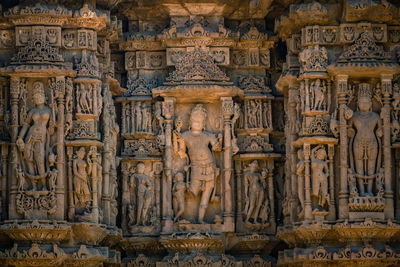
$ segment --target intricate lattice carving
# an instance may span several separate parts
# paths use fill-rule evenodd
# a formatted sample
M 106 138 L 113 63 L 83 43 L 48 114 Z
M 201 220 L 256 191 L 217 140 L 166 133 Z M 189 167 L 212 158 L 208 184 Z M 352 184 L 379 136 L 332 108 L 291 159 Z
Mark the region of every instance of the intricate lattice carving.
M 125 96 L 140 96 L 151 95 L 151 89 L 156 87 L 157 85 L 157 81 L 153 79 L 149 81 L 142 77 L 140 77 L 136 79 L 129 79 L 127 84 L 128 90 L 125 94 Z
M 187 53 L 180 61 L 176 66 L 176 70 L 169 75 L 166 79 L 167 80 L 166 85 L 181 84 L 224 84 L 230 84 L 229 79 L 224 72 L 219 69 L 215 64 L 213 58 L 204 51 L 199 48 Z
M 41 39 L 33 39 L 29 41 L 28 40 L 28 44 L 20 49 L 19 51 L 11 60 L 13 64 L 59 64 L 64 62 L 63 58 L 61 54 L 59 54 L 59 49 L 54 47 L 50 46 L 49 42 Z
M 325 47 L 321 47 L 315 46 L 316 47 L 307 48 L 302 51 L 299 55 L 299 59 L 301 66 L 301 71 L 302 73 L 307 72 L 319 72 L 326 71 L 326 69 L 328 64 L 328 60 L 327 51 Z
M 271 90 L 267 84 L 267 78 L 263 76 L 255 76 L 249 75 L 247 76 L 243 76 L 239 78 L 239 87 L 243 89 L 245 93 L 251 94 L 270 93 L 271 93 Z
M 384 51 L 383 47 L 376 44 L 374 39 L 369 32 L 363 32 L 355 42 L 355 43 L 342 53 L 339 57 L 337 63 L 363 62 L 384 61 L 390 60 L 390 53 Z

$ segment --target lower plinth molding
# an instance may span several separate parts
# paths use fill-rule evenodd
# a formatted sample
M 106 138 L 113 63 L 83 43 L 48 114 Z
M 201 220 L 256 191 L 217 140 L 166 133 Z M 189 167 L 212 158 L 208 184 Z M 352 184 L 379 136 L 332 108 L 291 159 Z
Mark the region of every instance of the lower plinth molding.
M 298 248 L 281 251 L 280 250 L 278 259 L 277 266 L 398 266 L 400 263 L 400 250 L 395 249 L 388 245 L 362 245 L 358 246 L 354 245 L 355 246 L 337 247 L 329 247 L 321 246 L 310 248 Z
M 363 221 L 349 223 L 346 219 L 344 222 L 331 224 L 319 222 L 314 222 L 310 224 L 300 224 L 293 227 L 279 227 L 277 236 L 289 244 L 290 248 L 279 251 L 277 263 L 277 266 L 398 266 L 400 263 L 400 249 L 399 245 L 400 225 L 389 220 L 386 222 L 377 222 L 367 218 Z

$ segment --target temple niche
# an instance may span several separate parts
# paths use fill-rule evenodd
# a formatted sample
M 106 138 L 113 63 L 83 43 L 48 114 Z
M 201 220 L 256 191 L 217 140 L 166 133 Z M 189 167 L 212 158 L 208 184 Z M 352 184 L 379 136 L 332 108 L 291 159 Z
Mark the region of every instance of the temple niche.
M 141 266 L 153 267 L 224 266 L 400 266 L 400 29 L 399 2 L 394 0 L 233 1 L 41 0 L 4 1 L 0 2 L 0 266 Z

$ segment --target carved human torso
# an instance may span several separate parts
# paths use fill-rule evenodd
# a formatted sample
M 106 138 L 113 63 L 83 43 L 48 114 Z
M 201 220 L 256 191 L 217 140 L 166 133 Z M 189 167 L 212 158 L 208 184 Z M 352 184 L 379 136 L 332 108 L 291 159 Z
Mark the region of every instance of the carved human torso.
M 245 173 L 246 180 L 248 181 L 249 185 L 249 191 L 251 195 L 251 192 L 258 192 L 262 190 L 262 187 L 260 183 L 260 179 L 261 175 L 258 173 L 256 173 L 248 171 L 248 172 Z
M 74 174 L 79 175 L 79 178 L 82 179 L 86 179 L 87 177 L 87 165 L 86 161 L 85 161 L 81 159 L 77 158 L 75 161 L 77 173 Z
M 46 129 L 50 116 L 50 110 L 48 107 L 44 106 L 43 107 L 37 108 L 32 109 L 29 114 L 30 119 L 32 119 L 33 123 L 34 124 L 30 127 L 25 139 L 25 142 L 28 142 L 32 140 L 40 140 L 44 142 L 46 135 L 47 127 Z
M 327 174 L 325 172 L 327 168 L 327 163 L 324 161 L 317 159 L 313 159 L 312 162 L 312 169 L 313 177 L 321 179 L 322 178 L 326 178 Z
M 210 149 L 208 145 L 214 145 L 217 143 L 217 139 L 211 134 L 206 132 L 202 132 L 198 134 L 196 134 L 190 131 L 187 131 L 182 134 L 182 137 L 188 150 L 189 157 L 192 164 L 199 164 L 204 165 L 214 163 L 214 159 Z
M 376 161 L 378 152 L 378 143 L 375 132 L 375 128 L 376 128 L 380 119 L 377 113 L 371 112 L 355 112 L 355 113 L 352 119 L 353 124 L 356 129 L 356 133 L 354 138 L 353 149 L 355 162 L 357 173 L 365 175 L 367 174 L 370 175 L 374 174 Z M 368 166 L 364 166 L 365 164 L 365 160 L 368 160 Z

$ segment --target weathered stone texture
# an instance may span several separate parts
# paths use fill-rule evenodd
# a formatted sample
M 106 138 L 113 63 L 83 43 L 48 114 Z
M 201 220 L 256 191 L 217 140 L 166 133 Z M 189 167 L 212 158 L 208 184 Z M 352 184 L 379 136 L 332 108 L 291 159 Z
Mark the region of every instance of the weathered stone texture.
M 400 194 L 400 4 L 393 0 L 354 0 L 284 1 L 266 0 L 234 1 L 44 0 L 4 0 L 0 8 L 0 266 L 237 266 L 400 266 Z

